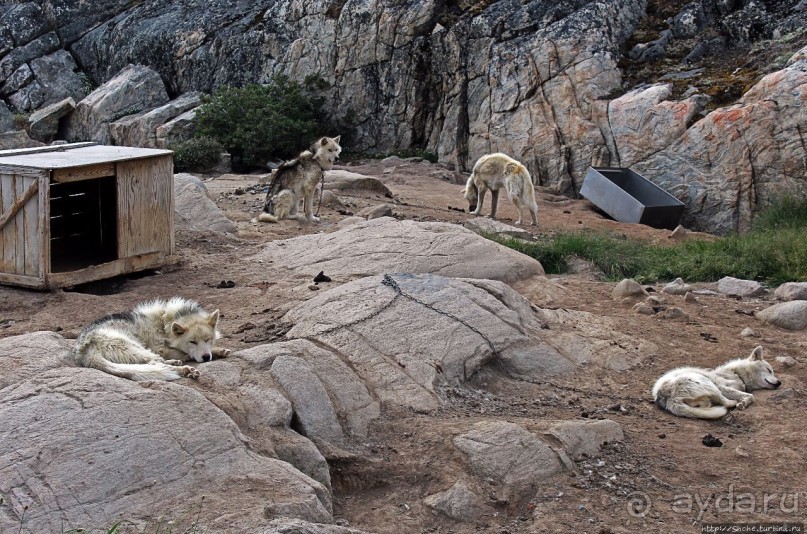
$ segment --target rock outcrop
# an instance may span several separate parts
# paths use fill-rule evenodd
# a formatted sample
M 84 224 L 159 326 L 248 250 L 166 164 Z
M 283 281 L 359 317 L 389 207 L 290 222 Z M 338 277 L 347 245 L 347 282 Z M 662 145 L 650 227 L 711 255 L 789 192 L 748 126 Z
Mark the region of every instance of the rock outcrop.
M 210 197 L 208 192 L 201 179 L 193 175 L 185 173 L 174 174 L 175 218 L 176 229 L 186 229 L 198 231 L 210 231 L 230 233 L 237 233 L 237 227 L 226 216 Z
M 158 140 L 159 128 L 176 119 L 183 114 L 198 107 L 201 103 L 201 92 L 188 92 L 162 106 L 152 109 L 147 108 L 141 112 L 124 117 L 110 124 L 110 131 L 112 139 L 116 145 L 157 148 L 161 145 L 167 146 L 166 135 L 166 128 L 161 131 L 162 140 Z
M 804 72 L 798 60 L 762 80 L 734 106 L 719 108 L 698 121 L 708 97 L 691 91 L 682 100 L 672 100 L 669 84 L 638 87 L 616 98 L 608 98 L 625 90 L 619 64 L 624 45 L 645 15 L 646 0 L 552 2 L 497 0 L 466 9 L 431 0 L 395 4 L 386 2 L 314 2 L 303 8 L 287 0 L 278 2 L 133 4 L 116 0 L 87 4 L 73 0 L 56 3 L 49 1 L 9 6 L 0 15 L 0 94 L 18 110 L 34 109 L 71 95 L 79 104 L 70 139 L 111 141 L 104 124 L 166 104 L 168 97 L 149 102 L 142 99 L 100 110 L 97 93 L 79 103 L 83 88 L 119 77 L 136 60 L 154 70 L 172 97 L 191 91 L 210 92 L 222 86 L 267 81 L 279 73 L 300 81 L 313 74 L 327 81 L 325 95 L 329 114 L 351 131 L 351 150 L 386 150 L 419 146 L 435 152 L 443 162 L 465 171 L 485 152 L 504 151 L 524 162 L 539 183 L 558 193 L 576 194 L 589 165 L 635 165 L 646 177 L 669 190 L 687 205 L 686 225 L 721 232 L 747 229 L 755 210 L 777 194 L 793 192 L 804 186 L 803 148 L 798 131 L 805 131 Z M 742 45 L 799 33 L 806 18 L 793 0 L 767 5 L 760 2 L 732 3 L 699 0 L 688 4 L 670 20 L 660 39 L 639 45 L 630 54 L 646 62 L 660 59 L 675 41 L 708 35 L 688 57 L 691 63 L 725 46 Z M 149 124 L 162 131 L 120 137 L 127 143 L 146 141 L 160 146 L 187 137 L 195 111 L 189 110 L 161 125 Z
M 258 260 L 273 260 L 275 264 L 301 274 L 315 274 L 321 270 L 331 277 L 353 277 L 396 272 L 417 273 L 432 273 L 455 277 L 470 277 L 511 282 L 544 275 L 543 269 L 538 261 L 481 237 L 469 230 L 447 223 L 427 223 L 384 217 L 351 225 L 343 230 L 325 234 L 314 234 L 267 244 L 263 251 L 251 259 Z
M 0 529 L 17 529 L 24 515 L 24 528 L 35 533 L 75 528 L 106 529 L 119 520 L 146 522 L 162 517 L 176 520 L 191 512 L 210 529 L 256 531 L 273 517 L 293 517 L 312 522 L 332 522 L 330 493 L 325 487 L 283 461 L 254 453 L 233 421 L 195 390 L 176 383 L 136 383 L 91 369 L 73 367 L 65 349 L 68 344 L 55 333 L 37 333 L 0 340 L 0 431 L 4 446 L 0 454 L 0 491 L 8 508 L 0 516 Z M 189 501 L 188 494 L 196 496 L 200 502 Z
M 78 103 L 75 110 L 70 116 L 66 126 L 66 138 L 75 141 L 93 141 L 103 144 L 112 144 L 112 137 L 109 124 L 125 116 L 137 114 L 144 110 L 149 110 L 167 103 L 169 99 L 162 81 L 156 72 L 141 65 L 130 65 Z
M 688 227 L 720 233 L 749 230 L 755 209 L 784 194 L 795 195 L 803 194 L 805 183 L 804 144 L 797 132 L 807 131 L 807 61 L 802 54 L 783 69 L 766 76 L 755 85 L 734 105 L 714 110 L 692 126 L 669 146 L 635 163 L 634 169 L 667 190 L 686 205 L 682 223 Z

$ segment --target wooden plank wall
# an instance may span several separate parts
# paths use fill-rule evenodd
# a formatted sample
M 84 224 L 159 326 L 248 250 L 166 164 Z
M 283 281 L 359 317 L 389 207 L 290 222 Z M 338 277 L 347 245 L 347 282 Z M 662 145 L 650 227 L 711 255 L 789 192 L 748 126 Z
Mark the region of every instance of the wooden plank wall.
M 172 253 L 173 235 L 173 158 L 169 155 L 146 159 L 121 162 L 116 163 L 116 171 L 118 187 L 118 242 L 119 258 L 126 258 L 135 255 L 161 251 L 168 253 Z
M 42 239 L 40 228 L 40 195 L 34 194 L 6 224 L 0 231 L 0 272 L 10 274 L 34 277 L 42 277 L 41 267 Z M 0 213 L 7 213 L 15 201 L 19 198 L 36 182 L 41 180 L 40 176 L 30 173 L 17 173 L 6 170 L 0 170 Z

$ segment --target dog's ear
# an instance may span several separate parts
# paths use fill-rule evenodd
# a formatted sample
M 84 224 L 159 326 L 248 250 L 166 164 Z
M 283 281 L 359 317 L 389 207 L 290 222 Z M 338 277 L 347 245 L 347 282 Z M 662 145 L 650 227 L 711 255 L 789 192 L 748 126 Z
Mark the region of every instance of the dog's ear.
M 753 349 L 748 359 L 752 361 L 759 361 L 763 360 L 763 347 L 760 345 Z
M 174 335 L 179 336 L 185 333 L 186 329 L 180 324 L 176 322 L 174 322 L 171 326 L 171 330 Z
M 208 319 L 208 323 L 211 327 L 215 328 L 217 324 L 219 317 L 220 311 L 217 309 L 209 315 Z
M 340 141 L 340 139 L 341 135 L 339 135 L 334 138 L 333 137 L 333 141 L 337 143 L 337 145 Z
M 326 146 L 328 142 L 327 137 L 322 137 L 320 140 L 320 145 L 322 146 Z

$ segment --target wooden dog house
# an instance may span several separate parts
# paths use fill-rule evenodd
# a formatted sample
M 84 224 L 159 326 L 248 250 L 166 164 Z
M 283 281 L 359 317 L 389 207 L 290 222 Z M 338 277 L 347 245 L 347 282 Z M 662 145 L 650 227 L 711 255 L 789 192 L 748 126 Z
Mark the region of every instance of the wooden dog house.
M 97 145 L 93 143 L 76 143 L 63 145 L 0 152 L 0 283 L 42 289 L 64 287 L 161 266 L 174 253 L 174 208 L 172 151 L 163 150 Z

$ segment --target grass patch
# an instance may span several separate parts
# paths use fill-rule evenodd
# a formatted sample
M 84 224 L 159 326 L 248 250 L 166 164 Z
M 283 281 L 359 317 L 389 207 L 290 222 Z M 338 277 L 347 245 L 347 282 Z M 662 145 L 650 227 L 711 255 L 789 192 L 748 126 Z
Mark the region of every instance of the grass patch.
M 633 240 L 619 239 L 594 232 L 560 233 L 536 243 L 528 243 L 510 238 L 494 238 L 495 241 L 539 260 L 548 274 L 561 274 L 569 270 L 566 259 L 570 256 L 577 256 L 593 262 L 610 281 L 633 278 L 642 284 L 670 280 L 680 277 L 689 282 L 714 281 L 726 276 L 755 280 L 776 286 L 786 281 L 807 281 L 807 199 L 789 198 L 773 204 L 757 217 L 753 230 L 744 235 L 733 235 L 710 241 L 690 240 L 667 246 L 660 246 Z

